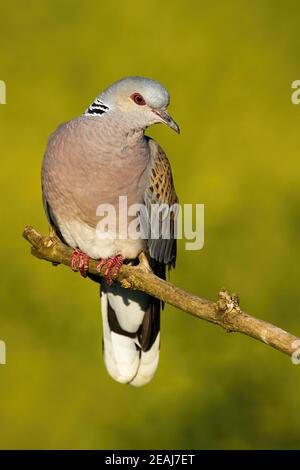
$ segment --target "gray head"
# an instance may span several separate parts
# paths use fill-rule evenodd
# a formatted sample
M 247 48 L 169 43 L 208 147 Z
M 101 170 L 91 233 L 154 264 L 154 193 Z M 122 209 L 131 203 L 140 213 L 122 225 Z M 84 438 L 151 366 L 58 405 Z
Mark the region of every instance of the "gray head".
M 179 133 L 179 127 L 166 110 L 169 104 L 169 96 L 168 92 L 159 82 L 142 77 L 128 77 L 114 83 L 100 94 L 95 102 L 102 103 L 106 107 L 115 112 L 121 113 L 123 118 L 132 123 L 134 127 L 141 128 L 145 128 L 156 123 L 164 123 Z

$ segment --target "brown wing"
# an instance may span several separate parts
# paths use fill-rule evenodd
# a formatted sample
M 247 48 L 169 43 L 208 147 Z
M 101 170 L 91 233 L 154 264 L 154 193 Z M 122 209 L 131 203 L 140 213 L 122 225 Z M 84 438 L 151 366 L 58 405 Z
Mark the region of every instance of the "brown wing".
M 144 194 L 144 200 L 147 210 L 149 219 L 151 212 L 151 205 L 161 206 L 163 203 L 168 208 L 179 202 L 174 187 L 170 164 L 166 155 L 162 149 L 152 138 L 148 142 L 151 154 L 151 168 L 149 185 Z M 168 238 L 163 238 L 162 221 L 159 222 L 159 238 L 153 238 L 149 237 L 147 244 L 150 258 L 150 264 L 155 273 L 165 279 L 165 269 L 167 265 L 169 269 L 175 266 L 176 256 L 176 245 L 174 221 L 175 216 L 173 210 L 169 214 L 169 234 Z

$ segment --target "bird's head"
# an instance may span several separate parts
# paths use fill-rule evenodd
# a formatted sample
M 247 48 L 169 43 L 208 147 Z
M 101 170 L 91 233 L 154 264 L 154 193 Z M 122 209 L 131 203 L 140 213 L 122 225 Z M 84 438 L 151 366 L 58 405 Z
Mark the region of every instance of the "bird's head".
M 180 132 L 179 127 L 167 111 L 169 103 L 169 95 L 167 91 L 159 82 L 142 77 L 128 77 L 116 82 L 109 87 L 98 97 L 104 104 L 114 111 L 122 113 L 123 118 L 133 123 L 133 125 L 139 128 L 145 128 L 157 123 L 163 123 L 178 133 Z

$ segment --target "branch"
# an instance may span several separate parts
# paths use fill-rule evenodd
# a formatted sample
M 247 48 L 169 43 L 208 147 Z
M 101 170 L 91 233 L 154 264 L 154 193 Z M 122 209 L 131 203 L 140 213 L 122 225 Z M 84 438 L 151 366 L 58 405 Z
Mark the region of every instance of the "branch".
M 153 296 L 198 318 L 220 326 L 228 332 L 239 332 L 262 342 L 290 356 L 297 351 L 300 345 L 300 339 L 278 327 L 249 315 L 240 309 L 238 295 L 229 293 L 225 288 L 220 291 L 218 301 L 214 302 L 194 295 L 163 280 L 139 266 L 122 265 L 117 280 L 122 287 L 142 291 Z M 23 237 L 32 245 L 31 253 L 38 258 L 46 260 L 55 264 L 63 264 L 70 267 L 71 261 L 72 249 L 64 244 L 53 235 L 43 236 L 32 227 L 28 226 L 24 229 Z M 98 262 L 90 258 L 88 272 L 104 276 L 105 267 L 98 273 L 96 269 Z

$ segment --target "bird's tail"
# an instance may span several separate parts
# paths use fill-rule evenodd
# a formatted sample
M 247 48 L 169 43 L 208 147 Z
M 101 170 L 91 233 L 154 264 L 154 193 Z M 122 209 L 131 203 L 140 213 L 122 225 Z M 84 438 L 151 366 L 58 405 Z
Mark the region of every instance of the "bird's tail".
M 118 285 L 109 285 L 101 278 L 101 302 L 103 325 L 103 353 L 105 364 L 110 375 L 119 382 L 136 386 L 140 386 L 149 382 L 153 377 L 157 368 L 159 357 L 160 335 L 160 301 L 142 292 L 125 289 Z

